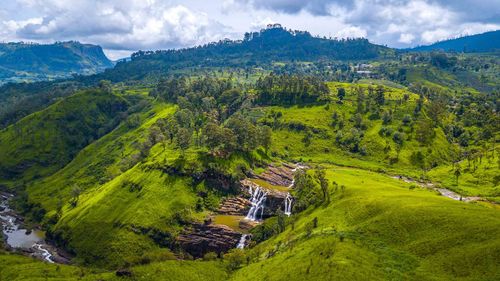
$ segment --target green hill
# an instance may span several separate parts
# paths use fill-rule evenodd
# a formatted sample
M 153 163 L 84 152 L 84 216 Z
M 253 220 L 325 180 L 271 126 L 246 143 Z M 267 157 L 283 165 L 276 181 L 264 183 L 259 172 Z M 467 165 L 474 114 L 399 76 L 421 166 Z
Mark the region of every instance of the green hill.
M 78 42 L 60 42 L 58 43 L 45 45 L 41 44 L 7 43 L 0 44 L 0 84 L 11 82 L 51 80 L 58 78 L 68 78 L 75 74 L 83 74 L 88 75 L 100 72 L 107 68 L 113 67 L 112 63 L 104 54 L 101 47 L 88 44 L 82 44 Z
M 65 165 L 76 155 L 78 151 L 114 128 L 120 120 L 120 112 L 126 111 L 128 105 L 126 100 L 115 95 L 98 90 L 87 90 L 72 96 L 51 106 L 46 109 L 28 116 L 11 126 L 1 131 L 0 138 L 0 176 L 3 181 L 20 178 L 29 179 L 38 178 L 53 173 Z
M 25 112 L 4 120 L 7 126 L 0 131 L 0 190 L 15 193 L 10 205 L 25 218 L 23 227 L 43 230 L 51 245 L 67 252 L 73 265 L 53 265 L 22 256 L 22 251 L 0 250 L 0 280 L 487 280 L 499 280 L 498 261 L 500 257 L 499 169 L 497 141 L 499 132 L 497 58 L 490 55 L 408 53 L 400 54 L 362 39 L 338 41 L 313 37 L 305 32 L 289 31 L 280 27 L 246 35 L 243 41 L 226 41 L 179 51 L 137 52 L 132 59 L 98 75 L 60 82 L 6 87 L 6 96 L 15 99 L 23 90 L 33 94 L 41 84 L 44 92 L 40 95 L 59 99 L 28 105 Z M 252 208 L 261 220 L 244 219 Z M 268 193 L 265 201 L 258 199 L 260 187 Z M 242 234 L 248 234 L 246 244 L 239 250 Z M 59 86 L 62 92 L 47 94 Z M 99 88 L 85 88 L 98 83 Z

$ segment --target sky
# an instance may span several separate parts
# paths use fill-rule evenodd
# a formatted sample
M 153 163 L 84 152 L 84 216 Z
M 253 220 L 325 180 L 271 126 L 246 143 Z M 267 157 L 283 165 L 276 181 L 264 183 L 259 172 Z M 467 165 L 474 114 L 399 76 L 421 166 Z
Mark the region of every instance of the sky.
M 352 0 L 313 0 L 309 1 L 289 0 L 95 0 L 0 0 L 0 41 L 7 42 L 18 41 L 48 43 L 73 40 L 101 45 L 110 59 L 126 58 L 134 51 L 178 48 L 193 46 L 226 38 L 241 39 L 246 31 L 259 31 L 269 23 L 279 23 L 288 29 L 309 31 L 313 35 L 342 38 L 364 37 L 375 43 L 399 48 L 423 45 L 450 38 L 500 29 L 500 0 Z

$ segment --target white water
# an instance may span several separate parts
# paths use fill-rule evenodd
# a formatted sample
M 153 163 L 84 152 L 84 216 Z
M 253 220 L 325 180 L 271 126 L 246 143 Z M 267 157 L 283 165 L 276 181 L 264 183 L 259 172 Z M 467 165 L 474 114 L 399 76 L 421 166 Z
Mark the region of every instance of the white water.
M 245 247 L 246 242 L 247 234 L 243 234 L 240 239 L 238 245 L 237 243 L 237 247 L 236 248 L 240 249 L 244 249 Z
M 304 166 L 299 163 L 298 162 L 293 170 L 292 168 L 292 172 L 296 172 L 298 170 L 302 170 L 307 167 L 305 166 Z
M 259 220 L 258 216 L 259 212 L 260 209 L 260 219 L 262 219 L 264 208 L 264 204 L 266 200 L 267 194 L 266 192 L 259 187 L 257 187 L 253 190 L 250 186 L 249 191 L 250 195 L 251 193 L 251 205 L 252 205 L 246 217 L 246 219 L 253 221 Z
M 52 259 L 52 254 L 40 244 L 38 243 L 37 243 L 32 246 L 37 249 L 41 252 L 41 254 L 42 256 L 45 261 L 52 263 L 54 263 L 54 261 Z
M 287 195 L 284 202 L 285 202 L 285 206 L 284 213 L 285 215 L 290 216 L 292 212 L 292 205 L 293 199 L 289 192 Z

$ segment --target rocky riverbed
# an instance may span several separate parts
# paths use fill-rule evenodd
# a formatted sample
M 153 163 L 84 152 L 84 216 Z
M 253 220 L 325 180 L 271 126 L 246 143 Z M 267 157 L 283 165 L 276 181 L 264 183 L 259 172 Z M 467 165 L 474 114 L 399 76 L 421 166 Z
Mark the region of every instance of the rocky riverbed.
M 50 263 L 69 263 L 69 259 L 59 250 L 45 241 L 45 233 L 38 229 L 26 229 L 23 223 L 23 218 L 16 213 L 11 209 L 9 204 L 13 197 L 13 194 L 4 193 L 0 193 L 0 221 L 2 229 L 2 234 L 5 244 L 7 250 L 18 252 L 43 260 Z
M 255 175 L 241 181 L 241 191 L 239 196 L 226 198 L 215 212 L 206 219 L 204 223 L 195 223 L 185 228 L 183 232 L 177 237 L 177 241 L 182 248 L 196 258 L 203 257 L 206 253 L 213 252 L 220 255 L 234 248 L 244 248 L 251 240 L 249 230 L 259 224 L 265 219 L 276 215 L 279 209 L 287 215 L 291 214 L 293 199 L 288 190 L 293 189 L 294 174 L 297 170 L 307 168 L 298 164 L 291 164 L 283 163 L 279 165 L 269 165 L 263 173 Z

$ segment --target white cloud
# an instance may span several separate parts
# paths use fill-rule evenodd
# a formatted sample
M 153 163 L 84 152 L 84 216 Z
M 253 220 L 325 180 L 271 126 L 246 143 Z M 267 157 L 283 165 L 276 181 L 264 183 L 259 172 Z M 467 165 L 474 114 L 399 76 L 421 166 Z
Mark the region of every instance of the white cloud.
M 9 30 L 2 36 L 30 40 L 43 41 L 66 40 L 78 40 L 86 42 L 99 44 L 105 48 L 115 50 L 127 50 L 173 48 L 195 45 L 219 39 L 225 36 L 228 30 L 225 26 L 210 18 L 206 13 L 192 9 L 180 4 L 170 4 L 164 1 L 146 0 L 91 0 L 87 1 L 81 0 L 66 1 L 58 0 L 18 0 L 24 7 L 42 12 L 41 17 L 27 20 L 9 20 L 3 22 L 3 27 Z
M 412 34 L 408 33 L 402 33 L 399 38 L 398 42 L 406 44 L 411 44 L 415 38 L 416 37 Z
M 362 38 L 367 36 L 367 31 L 359 27 L 355 26 L 348 26 L 350 27 L 343 28 L 343 29 L 336 33 L 336 37 L 345 38 Z
M 108 54 L 115 57 L 140 49 L 161 49 L 191 46 L 221 39 L 226 37 L 241 38 L 243 32 L 260 29 L 268 23 L 279 22 L 288 28 L 306 30 L 315 35 L 345 37 L 366 37 L 376 43 L 399 47 L 406 47 L 421 44 L 425 44 L 463 34 L 472 34 L 500 28 L 500 7 L 497 0 L 457 0 L 453 1 L 439 0 L 319 0 L 304 1 L 300 0 L 214 0 L 210 1 L 188 0 L 13 0 L 4 2 L 0 7 L 0 41 L 28 41 L 47 42 L 67 40 L 75 40 L 102 45 Z

